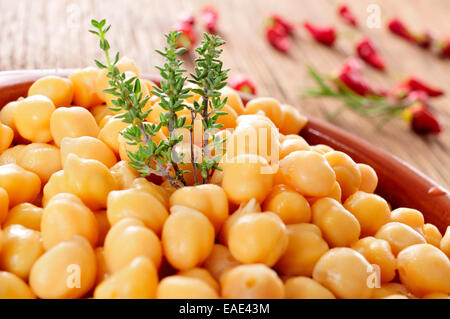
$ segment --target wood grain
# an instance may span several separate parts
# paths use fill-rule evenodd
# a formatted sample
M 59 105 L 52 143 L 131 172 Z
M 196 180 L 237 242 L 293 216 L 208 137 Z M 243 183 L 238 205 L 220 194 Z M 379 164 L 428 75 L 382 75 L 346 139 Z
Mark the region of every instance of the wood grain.
M 224 53 L 224 61 L 233 73 L 243 73 L 253 79 L 258 88 L 258 96 L 274 96 L 281 101 L 295 105 L 313 116 L 323 118 L 337 106 L 334 102 L 322 100 L 301 100 L 300 96 L 303 89 L 313 84 L 306 73 L 306 65 L 310 64 L 325 73 L 330 73 L 337 69 L 347 56 L 352 55 L 354 43 L 365 34 L 372 39 L 386 58 L 389 72 L 385 74 L 367 68 L 364 74 L 376 84 L 388 88 L 405 76 L 414 74 L 446 90 L 448 95 L 432 102 L 447 127 L 450 120 L 450 60 L 443 61 L 420 49 L 413 47 L 388 33 L 384 26 L 386 20 L 396 14 L 418 30 L 429 28 L 435 29 L 439 34 L 450 36 L 450 26 L 447 22 L 450 11 L 450 0 L 412 0 L 408 1 L 384 0 L 372 1 L 368 0 L 348 1 L 363 26 L 357 32 L 340 22 L 335 13 L 337 1 L 325 0 L 260 0 L 256 1 L 232 0 L 223 1 L 141 0 L 76 1 L 72 0 L 0 0 L 0 70 L 44 68 L 76 68 L 91 65 L 93 58 L 102 58 L 95 39 L 88 31 L 90 18 L 107 18 L 113 26 L 110 36 L 112 46 L 122 53 L 135 59 L 144 73 L 153 73 L 155 65 L 162 61 L 153 50 L 163 45 L 163 33 L 169 30 L 182 11 L 198 12 L 206 3 L 213 3 L 220 12 L 219 29 L 221 35 L 228 41 Z M 446 188 L 450 188 L 450 127 L 437 137 L 422 138 L 410 132 L 406 124 L 401 121 L 393 121 L 381 130 L 377 130 L 373 121 L 358 116 L 350 112 L 344 112 L 334 120 L 335 124 L 398 156 L 426 174 Z M 263 36 L 263 19 L 271 12 L 277 12 L 296 22 L 297 27 L 305 19 L 319 23 L 336 25 L 339 30 L 339 39 L 336 48 L 332 50 L 316 44 L 300 27 L 296 34 L 292 49 L 288 55 L 279 54 L 269 46 Z M 365 28 L 366 10 L 369 3 L 378 3 L 382 10 L 383 25 L 381 29 Z M 193 55 L 185 55 L 186 67 L 191 68 Z M 199 35 L 203 29 L 197 25 Z

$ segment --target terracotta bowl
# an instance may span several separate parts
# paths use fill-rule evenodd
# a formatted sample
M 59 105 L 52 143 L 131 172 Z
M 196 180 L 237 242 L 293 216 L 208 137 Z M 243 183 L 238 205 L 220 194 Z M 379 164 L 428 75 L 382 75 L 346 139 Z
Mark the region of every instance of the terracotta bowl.
M 324 121 L 309 117 L 309 122 L 300 134 L 311 144 L 326 144 L 337 150 L 345 152 L 353 158 L 356 162 L 368 164 L 376 170 L 379 178 L 379 183 L 376 192 L 388 200 L 393 207 L 411 207 L 419 210 L 424 214 L 426 221 L 435 224 L 443 233 L 450 224 L 450 193 L 429 178 L 400 159 L 341 129 Z M 15 100 L 21 96 L 25 96 L 30 85 L 40 77 L 53 74 L 64 76 L 70 74 L 71 70 L 66 69 L 62 70 L 29 70 L 0 72 L 0 108 L 10 101 Z M 247 101 L 253 97 L 242 94 L 243 101 Z M 145 77 L 158 83 L 158 78 L 154 76 Z

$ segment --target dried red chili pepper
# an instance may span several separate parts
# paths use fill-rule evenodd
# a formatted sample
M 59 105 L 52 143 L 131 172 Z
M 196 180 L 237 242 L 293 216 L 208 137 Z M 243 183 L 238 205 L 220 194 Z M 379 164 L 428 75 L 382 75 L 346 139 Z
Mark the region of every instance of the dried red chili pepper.
M 252 81 L 248 78 L 241 74 L 237 74 L 239 75 L 230 76 L 228 80 L 228 85 L 234 89 L 245 93 L 252 94 L 256 94 L 256 87 Z
M 304 22 L 304 26 L 309 32 L 317 42 L 321 43 L 328 46 L 333 46 L 334 43 L 336 38 L 336 33 L 334 28 L 332 27 L 326 27 L 314 25 L 308 22 Z
M 418 102 L 408 108 L 404 112 L 404 119 L 409 122 L 412 130 L 418 134 L 423 134 L 421 135 L 430 134 L 439 134 L 441 131 L 441 125 L 439 121 L 435 116 L 424 103 Z
M 417 45 L 424 49 L 429 49 L 432 45 L 435 38 L 433 33 L 430 31 L 426 31 L 421 34 L 418 34 L 414 35 L 414 38 Z
M 410 42 L 414 42 L 416 41 L 413 35 L 402 21 L 397 18 L 393 18 L 388 24 L 388 27 L 391 32 L 400 37 Z
M 362 96 L 366 96 L 370 95 L 375 96 L 380 96 L 385 95 L 379 90 L 375 89 L 365 81 L 363 79 L 361 76 L 362 66 L 361 62 L 355 58 L 349 58 L 343 65 L 339 73 L 338 78 L 345 86 L 357 94 Z
M 282 26 L 285 30 L 288 35 L 292 35 L 295 29 L 295 25 L 285 19 L 278 14 L 274 13 L 270 15 L 266 23 L 266 27 L 270 27 L 276 24 Z
M 383 71 L 385 69 L 385 65 L 384 60 L 380 54 L 378 53 L 370 40 L 366 38 L 359 42 L 356 46 L 356 50 L 360 58 L 375 68 Z
M 179 23 L 175 25 L 174 29 L 177 31 L 181 32 L 181 34 L 177 41 L 178 45 L 178 47 L 183 47 L 189 50 L 195 45 L 196 41 L 196 37 L 195 32 L 191 24 L 185 23 Z
M 358 24 L 356 18 L 353 13 L 347 5 L 340 5 L 338 8 L 338 13 L 341 18 L 346 22 L 351 25 L 356 27 Z
M 291 46 L 291 42 L 285 29 L 282 25 L 278 24 L 275 24 L 265 29 L 266 38 L 273 47 L 282 52 L 287 52 Z
M 217 10 L 213 7 L 210 6 L 206 7 L 202 10 L 202 19 L 205 26 L 209 33 L 215 33 L 216 31 L 217 26 L 218 14 Z
M 397 85 L 397 86 L 394 90 L 395 96 L 400 99 L 405 97 L 412 92 L 421 91 L 425 93 L 430 97 L 437 97 L 442 95 L 445 93 L 441 90 L 433 87 L 421 80 L 416 77 L 412 76 Z
M 440 49 L 439 53 L 440 57 L 445 58 L 449 58 L 450 56 L 450 38 L 442 41 L 441 41 L 440 45 Z

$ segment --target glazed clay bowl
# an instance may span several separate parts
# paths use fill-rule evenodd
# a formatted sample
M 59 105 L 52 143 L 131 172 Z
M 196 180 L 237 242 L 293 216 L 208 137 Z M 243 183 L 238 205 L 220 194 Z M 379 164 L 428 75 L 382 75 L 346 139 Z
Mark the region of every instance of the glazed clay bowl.
M 450 193 L 423 174 L 398 158 L 372 145 L 364 140 L 333 125 L 309 116 L 309 121 L 306 127 L 302 130 L 301 135 L 311 144 L 326 144 L 337 150 L 345 152 L 357 162 L 367 164 L 374 168 L 379 178 L 379 183 L 376 192 L 390 202 L 393 208 L 398 207 L 408 207 L 417 209 L 423 213 L 426 221 L 437 226 L 443 234 L 450 223 Z M 15 100 L 21 96 L 26 96 L 29 86 L 39 78 L 48 75 L 56 75 L 67 76 L 72 70 L 65 69 L 63 70 L 28 70 L 0 72 L 0 108 L 4 106 L 7 102 Z M 252 96 L 241 94 L 244 102 L 248 101 Z M 158 82 L 158 77 L 152 76 L 144 76 L 149 79 Z

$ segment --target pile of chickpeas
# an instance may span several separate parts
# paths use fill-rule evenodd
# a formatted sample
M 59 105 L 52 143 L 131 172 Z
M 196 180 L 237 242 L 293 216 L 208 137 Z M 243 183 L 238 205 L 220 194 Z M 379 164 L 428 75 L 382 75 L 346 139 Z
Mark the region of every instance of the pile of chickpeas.
M 166 180 L 154 177 L 142 178 L 128 163 L 127 150 L 133 149 L 119 133 L 128 126 L 109 108 L 113 97 L 102 91 L 109 86 L 106 71 L 87 67 L 67 77 L 49 76 L 39 79 L 29 88 L 28 95 L 4 106 L 0 113 L 0 298 L 369 298 L 448 298 L 450 293 L 450 227 L 443 236 L 436 226 L 425 222 L 421 212 L 410 208 L 392 209 L 386 200 L 375 194 L 378 176 L 370 166 L 354 162 L 348 155 L 324 145 L 310 145 L 298 134 L 308 121 L 295 108 L 271 98 L 255 98 L 244 105 L 237 92 L 226 86 L 221 95 L 228 98 L 225 108 L 227 114 L 218 118 L 224 127 L 218 134 L 227 137 L 227 151 L 209 184 L 174 189 Z M 151 94 L 152 81 L 142 80 L 144 94 L 151 96 L 145 108 L 152 110 L 147 120 L 156 123 L 162 110 L 156 97 Z M 141 77 L 133 60 L 124 57 L 118 64 L 119 70 L 130 76 Z M 253 131 L 257 132 L 256 145 L 238 146 L 240 138 Z M 193 174 L 186 173 L 185 179 L 193 185 Z M 258 135 L 262 128 L 270 132 L 264 136 Z M 157 137 L 163 138 L 169 133 L 163 130 Z M 187 112 L 181 111 L 179 115 L 191 118 Z M 274 158 L 279 160 L 276 170 Z M 194 96 L 185 102 L 192 103 Z

